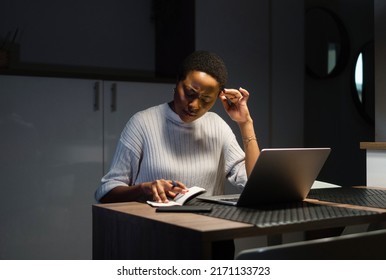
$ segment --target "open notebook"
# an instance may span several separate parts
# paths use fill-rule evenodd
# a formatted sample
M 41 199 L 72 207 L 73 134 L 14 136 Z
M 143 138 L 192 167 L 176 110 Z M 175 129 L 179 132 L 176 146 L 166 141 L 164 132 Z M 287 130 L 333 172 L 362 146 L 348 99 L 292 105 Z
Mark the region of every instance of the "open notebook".
M 177 206 L 181 206 L 183 205 L 190 200 L 206 191 L 205 189 L 197 186 L 194 186 L 188 189 L 190 190 L 184 194 L 179 193 L 174 199 L 169 200 L 169 202 L 167 203 L 151 201 L 147 201 L 148 204 L 154 207 L 158 207 Z
M 282 148 L 278 149 L 263 149 L 246 184 L 241 194 L 235 194 L 215 196 L 201 196 L 197 198 L 201 200 L 244 207 L 256 208 L 263 205 L 270 204 L 297 201 L 302 201 L 308 194 L 311 188 L 326 160 L 331 150 L 330 148 Z

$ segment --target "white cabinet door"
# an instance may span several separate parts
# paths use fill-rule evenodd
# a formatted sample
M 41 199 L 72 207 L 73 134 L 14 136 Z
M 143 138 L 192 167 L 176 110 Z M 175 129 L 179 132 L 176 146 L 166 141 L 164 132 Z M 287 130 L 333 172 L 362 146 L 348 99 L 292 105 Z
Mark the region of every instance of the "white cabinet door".
M 125 82 L 112 82 L 104 81 L 104 140 L 104 173 L 108 171 L 112 158 L 114 154 L 117 142 L 124 127 L 128 120 L 134 113 L 152 106 L 171 101 L 173 98 L 175 84 L 159 83 Z
M 367 186 L 386 187 L 386 173 L 385 175 L 386 167 L 386 150 L 378 149 L 380 150 L 367 149 L 366 154 L 366 178 L 367 176 L 366 184 Z
M 100 94 L 93 89 L 96 81 L 73 79 L 4 76 L 0 76 L 0 194 L 0 259 L 90 259 L 92 254 L 92 225 L 91 206 L 94 202 L 93 195 L 102 174 L 103 148 L 103 134 L 102 130 L 103 116 L 103 104 L 94 98 L 102 100 Z

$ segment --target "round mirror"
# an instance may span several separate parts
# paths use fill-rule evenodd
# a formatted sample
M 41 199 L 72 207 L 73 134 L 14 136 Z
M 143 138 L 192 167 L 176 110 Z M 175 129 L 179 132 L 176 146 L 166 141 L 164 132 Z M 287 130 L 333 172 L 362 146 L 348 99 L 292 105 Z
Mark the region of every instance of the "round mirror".
M 354 102 L 359 112 L 362 116 L 369 124 L 374 125 L 375 105 L 374 90 L 375 92 L 374 77 L 374 44 L 370 42 L 360 49 L 356 56 L 356 62 L 353 70 L 352 77 L 352 94 Z
M 306 13 L 306 20 L 305 47 L 307 72 L 312 76 L 319 78 L 324 78 L 336 75 L 338 73 L 343 69 L 347 62 L 348 54 L 348 37 L 343 25 L 336 15 L 326 9 L 320 8 L 311 8 Z
M 354 82 L 355 80 L 355 89 L 357 97 L 359 103 L 363 104 L 363 94 L 362 96 L 363 90 L 363 54 L 364 53 L 360 52 L 357 58 L 357 59 L 355 67 Z

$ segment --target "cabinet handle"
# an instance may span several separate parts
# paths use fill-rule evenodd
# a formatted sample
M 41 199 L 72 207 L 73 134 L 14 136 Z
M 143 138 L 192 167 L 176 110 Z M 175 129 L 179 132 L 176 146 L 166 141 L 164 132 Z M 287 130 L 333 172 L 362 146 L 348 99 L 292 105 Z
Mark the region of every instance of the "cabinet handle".
M 116 112 L 117 110 L 117 84 L 115 83 L 113 83 L 111 87 L 111 102 L 110 106 L 111 108 L 111 112 Z
M 94 111 L 99 111 L 100 109 L 100 82 L 95 82 L 94 87 L 94 101 L 93 108 L 94 106 Z

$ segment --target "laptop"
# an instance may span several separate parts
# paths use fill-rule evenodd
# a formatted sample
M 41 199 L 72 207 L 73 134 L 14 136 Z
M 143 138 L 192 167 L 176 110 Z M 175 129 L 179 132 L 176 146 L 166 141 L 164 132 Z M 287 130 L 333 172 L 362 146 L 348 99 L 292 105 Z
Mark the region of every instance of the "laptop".
M 263 205 L 300 201 L 305 199 L 330 153 L 330 148 L 272 148 L 262 150 L 250 176 L 243 190 L 240 194 L 235 194 L 212 196 L 201 196 L 196 198 L 200 200 L 242 207 L 257 208 Z

